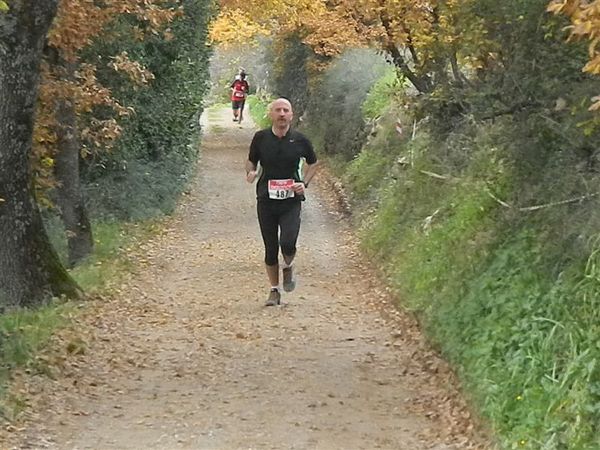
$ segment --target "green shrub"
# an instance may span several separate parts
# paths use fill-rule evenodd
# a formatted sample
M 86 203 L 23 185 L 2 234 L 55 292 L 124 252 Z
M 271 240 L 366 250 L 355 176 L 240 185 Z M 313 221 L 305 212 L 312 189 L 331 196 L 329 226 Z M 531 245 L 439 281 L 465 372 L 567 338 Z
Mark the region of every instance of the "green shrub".
M 303 122 L 303 126 L 319 150 L 330 156 L 337 155 L 348 161 L 359 153 L 366 140 L 370 130 L 362 113 L 362 106 L 373 85 L 389 68 L 383 57 L 372 50 L 364 49 L 354 49 L 346 52 L 335 61 L 321 77 L 314 90 L 307 114 L 307 119 Z M 375 94 L 372 101 L 380 101 Z
M 251 116 L 253 120 L 256 124 L 258 128 L 262 129 L 267 128 L 271 126 L 271 122 L 268 116 L 268 106 L 271 99 L 265 97 L 254 95 L 250 95 L 247 100 L 248 105 Z
M 383 114 L 397 96 L 404 91 L 403 83 L 398 77 L 396 70 L 390 65 L 383 74 L 373 85 L 369 91 L 363 103 L 361 108 L 363 116 L 366 120 L 374 120 Z
M 111 90 L 120 103 L 134 109 L 135 113 L 122 122 L 123 133 L 113 150 L 96 155 L 85 163 L 83 173 L 87 197 L 94 217 L 115 218 L 130 220 L 151 217 L 171 211 L 189 176 L 193 171 L 199 148 L 200 127 L 199 122 L 204 96 L 208 88 L 208 62 L 211 49 L 197 43 L 205 41 L 210 9 L 206 0 L 185 0 L 183 4 L 185 12 L 170 25 L 174 38 L 166 41 L 162 35 L 150 36 L 141 42 L 133 37 L 131 18 L 124 18 L 116 22 L 106 34 L 85 52 L 84 57 L 98 67 L 98 79 Z M 103 62 L 126 50 L 131 59 L 138 61 L 150 69 L 155 77 L 148 86 L 137 88 Z
M 434 296 L 439 302 L 429 316 L 428 324 L 432 334 L 442 344 L 445 354 L 458 366 L 471 392 L 475 393 L 483 411 L 495 426 L 505 449 L 514 447 L 553 450 L 564 449 L 591 450 L 599 447 L 600 401 L 600 371 L 597 363 L 600 359 L 600 349 L 597 344 L 600 320 L 599 289 L 595 254 L 590 260 L 585 277 L 566 275 L 558 279 L 553 277 L 545 264 L 544 244 L 526 230 L 507 239 L 479 269 L 467 278 L 461 295 Z

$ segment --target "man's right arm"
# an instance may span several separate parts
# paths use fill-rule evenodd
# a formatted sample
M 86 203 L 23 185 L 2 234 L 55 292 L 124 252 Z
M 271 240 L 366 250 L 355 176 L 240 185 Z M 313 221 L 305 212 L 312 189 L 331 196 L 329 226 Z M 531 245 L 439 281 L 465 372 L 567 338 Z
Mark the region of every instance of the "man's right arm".
M 246 179 L 248 183 L 253 183 L 257 175 L 256 166 L 252 161 L 248 160 L 247 160 L 245 164 L 246 175 Z
M 259 131 L 254 136 L 250 145 L 250 148 L 248 158 L 245 163 L 246 176 L 246 180 L 250 183 L 254 181 L 257 175 L 257 166 L 260 159 L 259 152 Z

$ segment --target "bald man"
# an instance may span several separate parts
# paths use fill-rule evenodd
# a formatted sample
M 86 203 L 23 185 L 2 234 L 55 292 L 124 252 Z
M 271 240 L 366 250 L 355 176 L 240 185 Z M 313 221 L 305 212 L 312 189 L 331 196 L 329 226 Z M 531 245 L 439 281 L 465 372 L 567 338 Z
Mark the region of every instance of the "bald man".
M 250 148 L 248 159 L 245 165 L 247 182 L 252 183 L 258 176 L 257 167 L 260 162 L 261 172 L 256 186 L 258 219 L 265 249 L 265 263 L 270 289 L 265 306 L 274 306 L 281 304 L 281 295 L 279 283 L 279 254 L 280 248 L 283 260 L 282 268 L 283 290 L 289 292 L 294 290 L 296 284 L 293 265 L 300 226 L 301 201 L 305 200 L 305 191 L 317 170 L 317 158 L 312 145 L 305 136 L 291 128 L 293 114 L 292 105 L 287 99 L 279 98 L 269 105 L 269 116 L 272 123 L 272 127 L 257 132 L 254 136 Z M 301 169 L 302 160 L 304 164 L 304 176 Z

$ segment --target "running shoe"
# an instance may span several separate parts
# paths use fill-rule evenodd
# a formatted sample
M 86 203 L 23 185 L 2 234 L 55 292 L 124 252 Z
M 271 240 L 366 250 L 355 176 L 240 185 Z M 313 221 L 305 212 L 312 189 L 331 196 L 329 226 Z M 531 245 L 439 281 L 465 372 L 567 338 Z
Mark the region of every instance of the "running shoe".
M 280 304 L 281 300 L 281 296 L 280 292 L 276 289 L 271 289 L 267 300 L 265 304 L 265 306 L 275 306 Z
M 284 291 L 289 292 L 293 291 L 294 290 L 296 285 L 296 281 L 293 276 L 293 267 L 288 267 L 290 268 L 285 268 L 282 270 L 283 276 L 283 287 Z

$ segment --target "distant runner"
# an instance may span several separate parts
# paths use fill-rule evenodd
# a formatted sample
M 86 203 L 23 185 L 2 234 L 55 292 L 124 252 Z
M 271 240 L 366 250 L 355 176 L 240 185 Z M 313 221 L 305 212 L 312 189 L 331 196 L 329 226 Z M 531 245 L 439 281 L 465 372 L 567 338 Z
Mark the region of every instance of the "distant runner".
M 257 164 L 261 164 L 261 173 L 256 186 L 258 219 L 265 248 L 265 258 L 266 270 L 271 287 L 265 306 L 274 306 L 280 304 L 281 298 L 279 283 L 279 248 L 283 257 L 282 273 L 283 277 L 283 289 L 287 292 L 294 290 L 296 284 L 293 268 L 293 263 L 296 252 L 296 244 L 300 228 L 301 202 L 304 198 L 305 191 L 316 172 L 317 166 L 317 158 L 311 143 L 303 134 L 290 129 L 293 116 L 292 106 L 287 99 L 280 98 L 269 104 L 269 114 L 273 127 L 256 132 L 251 143 L 248 159 L 246 163 L 246 180 L 251 184 L 257 177 Z M 300 167 L 301 160 L 306 161 L 304 179 Z
M 233 122 L 237 121 L 241 123 L 243 119 L 243 112 L 246 98 L 248 94 L 249 90 L 249 85 L 246 79 L 246 74 L 244 70 L 241 70 L 239 74 L 236 78 L 231 85 L 231 96 L 233 115 Z

